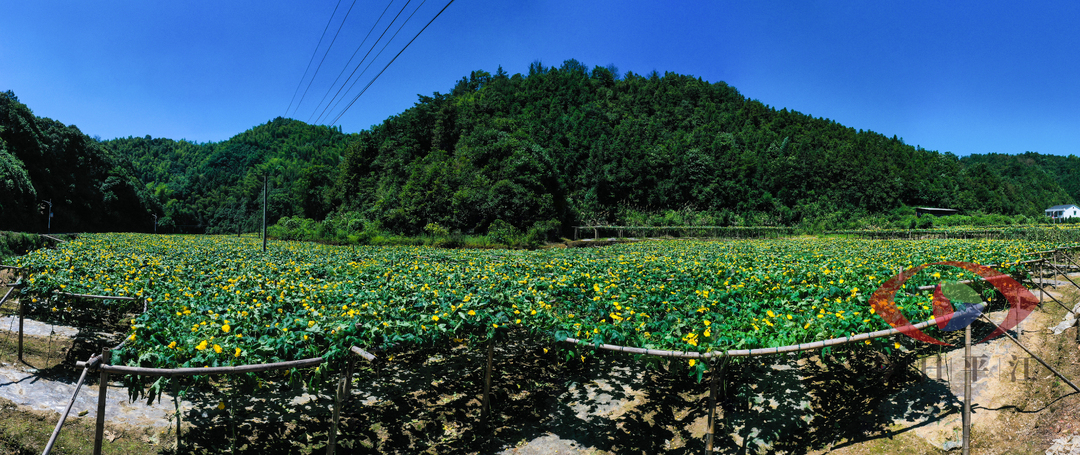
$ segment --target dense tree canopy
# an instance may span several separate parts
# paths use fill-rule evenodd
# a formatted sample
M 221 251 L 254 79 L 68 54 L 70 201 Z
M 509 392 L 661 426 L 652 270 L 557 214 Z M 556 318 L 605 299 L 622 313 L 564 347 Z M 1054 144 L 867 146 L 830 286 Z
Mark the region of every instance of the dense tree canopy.
M 153 228 L 151 214 L 158 209 L 126 159 L 117 155 L 96 140 L 85 135 L 74 126 L 66 126 L 54 120 L 34 116 L 28 107 L 18 101 L 13 92 L 0 93 L 0 208 L 0 229 L 45 232 L 48 228 L 48 201 L 52 203 L 53 220 L 50 228 L 54 232 L 93 231 L 147 231 Z
M 347 145 L 355 140 L 355 135 L 346 135 L 336 128 L 309 125 L 296 120 L 277 118 L 223 142 L 198 144 L 182 140 L 131 137 L 106 141 L 106 146 L 131 160 L 136 170 L 164 211 L 160 225 L 167 232 L 251 232 L 261 224 L 261 202 L 264 176 L 268 179 L 271 223 L 283 216 L 299 216 L 322 219 L 335 207 L 332 191 L 339 163 Z
M 261 221 L 263 178 L 269 179 L 270 223 L 285 216 L 319 220 L 346 212 L 397 233 L 416 234 L 432 223 L 451 232 L 484 233 L 494 224 L 555 234 L 579 223 L 622 222 L 644 213 L 677 210 L 701 214 L 713 224 L 802 225 L 813 230 L 914 206 L 951 207 L 970 213 L 1040 216 L 1044 207 L 1080 200 L 1080 159 L 1036 154 L 955 156 L 906 145 L 901 138 L 846 127 L 835 122 L 785 109 L 778 110 L 746 97 L 727 84 L 672 73 L 640 75 L 568 60 L 556 68 L 533 62 L 527 74 L 475 71 L 455 84 L 449 92 L 420 97 L 414 106 L 367 131 L 348 135 L 337 129 L 279 117 L 218 144 L 135 136 L 99 142 L 66 125 L 33 116 L 9 91 L 0 100 L 0 186 L 7 196 L 0 203 L 0 215 L 8 228 L 41 229 L 40 200 L 56 199 L 66 212 L 64 230 L 147 230 L 146 211 L 157 213 L 164 232 L 230 232 L 255 230 Z
M 885 212 L 904 206 L 938 206 L 993 213 L 1039 215 L 1044 207 L 1074 199 L 1044 167 L 1019 162 L 1013 167 L 972 165 L 949 153 L 939 153 L 905 145 L 901 139 L 849 128 L 835 122 L 784 109 L 778 110 L 742 96 L 734 87 L 672 73 L 643 76 L 601 67 L 591 69 L 572 59 L 558 68 L 532 64 L 527 75 L 477 71 L 459 81 L 450 93 L 422 96 L 414 107 L 361 134 L 361 140 L 348 150 L 339 173 L 338 196 L 346 209 L 362 211 L 396 229 L 414 233 L 431 220 L 465 232 L 482 230 L 495 219 L 504 219 L 522 228 L 550 218 L 568 224 L 620 220 L 629 211 L 658 211 L 684 208 L 710 213 L 723 223 L 801 224 L 842 214 L 852 216 Z

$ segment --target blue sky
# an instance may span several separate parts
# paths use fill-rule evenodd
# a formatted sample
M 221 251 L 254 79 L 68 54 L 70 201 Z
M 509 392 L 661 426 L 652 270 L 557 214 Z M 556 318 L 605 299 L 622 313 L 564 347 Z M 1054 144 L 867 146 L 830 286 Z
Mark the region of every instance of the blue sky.
M 906 1 L 902 2 L 760 1 L 702 2 L 456 0 L 371 86 L 337 122 L 345 132 L 361 131 L 415 104 L 418 95 L 445 92 L 473 70 L 523 72 L 537 59 L 550 67 L 573 57 L 591 67 L 614 65 L 623 73 L 675 72 L 728 83 L 750 99 L 904 139 L 909 144 L 958 154 L 1035 152 L 1064 155 L 1080 153 L 1080 2 Z M 281 115 L 307 121 L 322 111 L 315 102 L 331 91 L 330 85 L 390 0 L 357 0 L 302 104 L 295 111 L 287 109 L 338 0 L 280 1 L 12 1 L 0 2 L 0 90 L 11 90 L 38 115 L 77 125 L 84 133 L 105 138 L 148 135 L 201 142 L 220 141 Z M 408 14 L 415 13 L 347 97 L 346 103 L 446 4 L 444 0 L 412 0 L 379 47 Z M 316 58 L 317 63 L 352 1 L 342 0 Z M 368 43 L 379 34 L 406 0 L 395 0 Z

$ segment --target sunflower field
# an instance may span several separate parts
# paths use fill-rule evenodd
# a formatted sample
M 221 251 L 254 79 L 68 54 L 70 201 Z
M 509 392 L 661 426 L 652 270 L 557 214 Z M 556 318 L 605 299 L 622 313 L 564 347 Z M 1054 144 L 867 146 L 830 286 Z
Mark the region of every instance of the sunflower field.
M 713 242 L 684 240 L 643 242 L 596 248 L 556 248 L 532 251 L 492 250 L 452 250 L 423 247 L 333 246 L 296 242 L 272 242 L 265 254 L 258 239 L 223 236 L 162 236 L 131 234 L 89 234 L 55 248 L 38 250 L 19 258 L 17 265 L 28 270 L 23 293 L 33 312 L 53 315 L 76 310 L 55 292 L 140 297 L 147 301 L 147 311 L 131 319 L 126 345 L 113 355 L 113 364 L 158 368 L 241 365 L 320 357 L 339 364 L 353 345 L 366 348 L 430 344 L 465 339 L 488 339 L 502 328 L 518 328 L 559 340 L 567 337 L 627 346 L 700 352 L 782 346 L 889 328 L 868 306 L 869 295 L 902 268 L 946 260 L 993 264 L 1001 271 L 1023 277 L 1019 264 L 1032 252 L 1053 247 L 1039 242 L 1000 240 L 883 240 L 795 238 Z M 931 316 L 929 292 L 913 292 L 920 285 L 971 277 L 961 270 L 932 266 L 907 283 L 912 292 L 897 294 L 896 302 L 909 321 L 925 320 Z M 109 305 L 84 300 L 85 305 Z M 303 372 L 313 379 L 321 373 Z

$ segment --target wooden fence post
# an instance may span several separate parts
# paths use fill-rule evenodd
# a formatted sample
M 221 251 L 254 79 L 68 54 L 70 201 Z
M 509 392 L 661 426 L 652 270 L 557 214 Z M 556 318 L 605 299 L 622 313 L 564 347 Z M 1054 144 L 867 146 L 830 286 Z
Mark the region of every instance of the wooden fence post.
M 23 362 L 23 341 L 24 337 L 23 333 L 24 329 L 24 309 L 25 305 L 24 303 L 24 299 L 20 299 L 19 302 L 18 325 L 19 329 L 18 346 L 18 353 L 17 357 L 19 362 Z
M 495 341 L 493 336 L 488 342 L 487 356 L 482 403 L 482 409 L 481 420 L 483 425 L 487 424 L 490 412 L 490 401 L 491 375 L 493 359 L 494 341 Z
M 970 352 L 971 344 L 971 329 L 970 324 L 965 327 L 965 339 L 964 358 L 965 362 L 964 377 L 964 398 L 962 414 L 962 455 L 970 455 L 971 401 L 971 375 L 973 367 L 972 363 L 973 359 Z
M 351 385 L 356 363 L 356 359 L 352 356 L 348 356 L 345 387 L 344 390 L 344 402 L 350 401 L 351 393 Z
M 345 384 L 348 380 L 347 373 L 348 367 L 346 367 L 341 376 L 335 388 L 335 397 L 332 412 L 332 419 L 327 450 L 327 455 L 334 455 L 335 451 L 336 441 L 338 426 L 338 421 L 340 417 L 340 410 Z
M 706 439 L 706 454 L 710 454 L 713 452 L 715 435 L 717 398 L 718 392 L 718 384 L 723 374 L 724 367 L 722 362 L 714 359 L 711 366 L 710 391 L 709 401 L 708 424 Z
M 182 445 L 181 438 L 181 419 L 182 413 L 180 408 L 179 393 L 179 380 L 177 379 L 173 381 L 172 390 L 174 401 L 176 424 L 176 453 L 180 454 Z
M 102 450 L 106 405 L 108 386 L 108 372 L 101 367 L 97 415 L 95 437 L 93 455 L 100 455 Z M 111 360 L 111 350 L 107 348 L 102 350 L 102 357 L 101 366 L 103 367 L 110 364 Z

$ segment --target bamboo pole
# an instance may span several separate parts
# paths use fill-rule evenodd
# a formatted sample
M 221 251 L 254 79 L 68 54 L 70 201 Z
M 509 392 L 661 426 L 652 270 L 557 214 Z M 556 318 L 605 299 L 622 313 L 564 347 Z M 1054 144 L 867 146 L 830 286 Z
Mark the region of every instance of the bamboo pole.
M 1032 281 L 1039 288 L 1040 292 L 1040 303 L 1043 295 L 1049 296 L 1053 301 L 1063 308 L 1068 312 L 1073 312 L 1073 310 L 1068 307 L 1051 294 L 1046 291 L 1042 284 Z
M 101 370 L 117 374 L 130 374 L 148 376 L 163 376 L 167 377 L 201 375 L 220 374 L 234 374 L 254 372 L 261 372 L 292 368 L 300 368 L 316 366 L 325 362 L 322 357 L 266 364 L 257 364 L 226 367 L 185 368 L 165 369 L 107 365 L 102 365 Z
M 1051 261 L 1050 265 L 1053 267 L 1055 273 L 1059 274 L 1068 281 L 1080 290 L 1080 285 L 1074 282 L 1067 276 L 1067 272 L 1059 269 L 1057 264 Z
M 182 448 L 181 433 L 181 423 L 182 413 L 180 408 L 179 391 L 179 381 L 173 381 L 172 388 L 174 403 L 176 422 L 176 453 L 180 453 Z
M 334 455 L 336 446 L 338 423 L 340 416 L 340 410 L 344 388 L 348 378 L 347 374 L 348 367 L 342 372 L 342 376 L 339 380 L 335 390 L 335 397 L 332 412 L 332 419 L 327 450 L 327 455 Z
M 761 348 L 745 350 L 712 351 L 704 353 L 689 351 L 675 351 L 628 347 L 624 346 L 605 344 L 599 344 L 573 338 L 566 338 L 560 341 L 599 349 L 616 351 L 634 354 L 692 359 L 707 359 L 715 357 L 739 357 L 778 354 L 818 349 L 876 338 L 894 335 L 902 333 L 897 327 L 873 332 L 858 334 L 849 337 L 837 338 L 815 342 L 784 346 L 773 348 Z M 910 326 L 916 329 L 921 329 L 936 323 L 938 320 L 929 320 Z M 947 322 L 954 316 L 950 315 L 939 319 Z
M 487 354 L 487 360 L 485 372 L 484 385 L 482 401 L 481 420 L 483 425 L 487 425 L 490 412 L 490 401 L 491 375 L 493 359 L 494 345 L 494 337 L 488 341 Z
M 24 362 L 23 357 L 24 331 L 24 327 L 25 305 L 23 299 L 20 299 L 19 303 L 18 320 L 18 329 L 19 333 L 18 340 L 18 353 L 17 357 L 19 362 Z
M 91 367 L 87 366 L 83 370 L 78 381 L 75 386 L 72 396 L 65 410 L 62 414 L 42 453 L 44 455 L 49 455 L 54 444 L 73 406 L 79 391 Z
M 1043 286 L 1045 279 L 1044 275 L 1045 271 L 1045 266 L 1041 261 L 1038 268 L 1038 275 L 1031 281 L 1038 286 L 1040 290 L 1039 301 L 1039 306 L 1041 310 L 1044 302 L 1044 297 L 1045 291 L 1043 288 Z
M 1066 383 L 1077 392 L 1080 392 L 1080 387 L 1075 384 L 1051 366 L 1029 350 L 1026 346 L 1021 343 L 1007 331 L 1001 331 L 1005 335 L 1020 347 L 1033 358 L 1034 358 L 1041 364 L 1053 373 L 1053 374 Z M 991 320 L 984 314 L 980 316 L 991 324 L 997 329 L 998 325 Z
M 229 426 L 231 434 L 230 449 L 230 453 L 235 454 L 237 445 L 236 418 L 237 414 L 235 410 L 235 389 L 231 388 L 225 399 L 228 402 Z
M 93 455 L 100 455 L 102 448 L 105 418 L 106 404 L 108 388 L 108 380 L 109 374 L 108 370 L 104 368 L 111 360 L 111 350 L 107 349 L 102 350 L 101 358 L 102 366 L 100 374 L 99 392 L 95 436 Z
M 1062 256 L 1070 266 L 1080 268 L 1080 266 L 1079 266 L 1074 262 L 1069 254 L 1062 252 Z M 1080 290 L 1080 286 L 1077 286 L 1076 283 L 1073 283 L 1075 287 L 1076 285 Z
M 1072 261 L 1071 254 L 1068 254 L 1068 249 L 1066 249 L 1067 253 L 1063 254 L 1063 255 L 1069 263 L 1071 265 L 1075 267 L 1078 265 Z M 1079 345 L 1080 343 L 1080 322 L 1077 326 L 1076 336 L 1076 340 Z M 1076 283 L 1073 283 L 1079 290 L 1080 286 L 1076 286 Z
M 16 285 L 10 285 L 8 288 L 7 292 L 5 294 L 1 299 L 0 297 L 0 305 L 2 305 L 8 298 L 12 292 L 16 289 Z
M 716 413 L 718 389 L 718 383 L 724 372 L 724 366 L 722 362 L 714 360 L 713 362 L 710 380 L 710 390 L 708 420 L 708 426 L 706 438 L 706 454 L 710 454 L 713 452 L 714 444 L 716 420 Z
M 116 296 L 97 295 L 83 294 L 78 294 L 63 292 L 56 292 L 57 295 L 60 295 L 73 298 L 96 299 L 103 300 L 116 300 L 135 301 L 140 299 L 138 297 Z
M 356 361 L 353 357 L 349 356 L 347 361 L 346 372 L 346 379 L 344 387 L 344 394 L 343 401 L 348 402 L 351 396 L 351 388 L 352 380 L 354 373 L 355 363 Z
M 964 396 L 962 420 L 962 455 L 970 455 L 971 399 L 971 384 L 972 358 L 970 353 L 971 349 L 971 327 L 969 323 L 965 328 L 965 340 L 964 357 L 965 361 L 964 378 Z
M 374 361 L 376 357 L 375 355 L 368 352 L 356 346 L 351 346 L 350 351 L 359 356 L 370 362 Z

